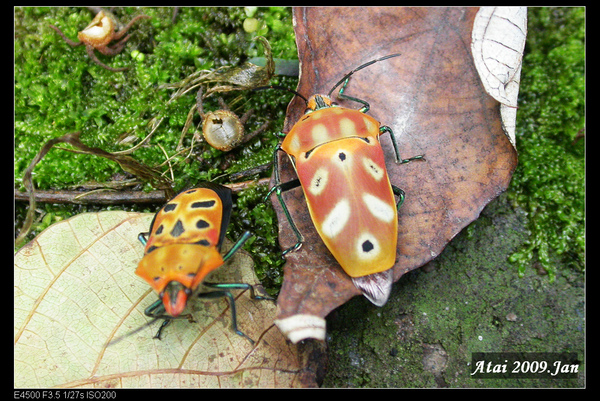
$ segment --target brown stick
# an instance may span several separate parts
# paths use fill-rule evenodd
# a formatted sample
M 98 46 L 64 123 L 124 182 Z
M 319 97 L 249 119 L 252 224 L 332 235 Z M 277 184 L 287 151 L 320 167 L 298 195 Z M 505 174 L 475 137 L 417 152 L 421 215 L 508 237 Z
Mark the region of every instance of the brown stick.
M 68 190 L 45 190 L 47 191 L 35 190 L 34 195 L 36 202 L 57 203 L 90 204 L 109 205 L 135 203 L 145 204 L 152 203 L 164 203 L 166 200 L 165 191 L 159 190 L 149 192 L 139 191 L 119 191 L 109 190 L 99 191 L 95 190 L 86 192 L 82 191 Z M 29 201 L 29 192 L 20 192 L 15 188 L 14 197 L 16 201 Z
M 104 190 L 101 191 L 97 190 L 85 192 L 74 190 L 35 190 L 34 194 L 35 202 L 58 203 L 111 205 L 120 204 L 159 204 L 167 202 L 165 191 L 161 190 L 157 190 L 149 192 L 128 190 L 124 191 Z M 235 192 L 239 192 L 248 188 L 254 185 L 268 185 L 270 178 L 264 178 L 257 180 L 252 180 L 238 183 L 224 184 Z M 15 201 L 29 201 L 29 192 L 21 192 L 15 189 L 14 194 Z

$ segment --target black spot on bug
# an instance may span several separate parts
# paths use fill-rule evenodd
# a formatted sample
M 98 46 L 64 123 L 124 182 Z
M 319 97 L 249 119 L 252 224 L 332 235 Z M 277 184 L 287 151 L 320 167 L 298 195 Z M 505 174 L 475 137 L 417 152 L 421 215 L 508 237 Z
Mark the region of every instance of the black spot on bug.
M 338 156 L 341 161 L 344 162 L 346 160 L 346 156 L 344 152 L 339 152 Z
M 196 274 L 194 273 L 188 273 L 187 276 L 191 278 L 194 278 Z
M 360 139 L 361 139 L 368 144 L 371 142 L 369 138 L 367 137 L 360 137 Z
M 151 246 L 150 246 L 146 252 L 147 254 L 153 251 L 159 247 L 153 245 Z
M 208 240 L 204 239 L 197 241 L 195 244 L 203 246 L 210 246 L 210 242 Z
M 310 149 L 312 150 L 307 151 L 304 156 L 306 160 L 307 159 L 308 159 L 310 155 L 314 149 Z
M 374 249 L 374 245 L 368 240 L 367 240 L 362 243 L 362 248 L 363 252 L 367 253 Z
M 191 208 L 193 209 L 200 208 L 209 208 L 213 207 L 216 203 L 216 201 L 214 200 L 210 200 L 206 201 L 202 201 L 194 202 L 191 204 Z
M 185 194 L 191 194 L 197 192 L 197 189 L 193 189 L 186 191 Z
M 157 229 L 155 232 L 155 235 L 158 235 L 162 233 L 164 229 L 164 226 L 161 224 Z
M 169 203 L 165 205 L 163 209 L 163 212 L 170 212 L 176 209 L 177 205 L 176 203 Z
M 379 168 L 376 164 L 372 163 L 369 163 L 369 167 L 374 173 L 378 175 L 380 172 Z
M 159 276 L 155 277 L 153 279 L 154 281 L 158 281 L 162 278 Z
M 182 220 L 177 220 L 176 224 L 175 225 L 172 230 L 171 229 L 170 235 L 176 238 L 183 234 L 185 231 L 183 224 L 181 221 Z
M 199 219 L 196 223 L 196 227 L 199 229 L 204 229 L 209 227 L 211 225 L 208 222 L 202 219 Z

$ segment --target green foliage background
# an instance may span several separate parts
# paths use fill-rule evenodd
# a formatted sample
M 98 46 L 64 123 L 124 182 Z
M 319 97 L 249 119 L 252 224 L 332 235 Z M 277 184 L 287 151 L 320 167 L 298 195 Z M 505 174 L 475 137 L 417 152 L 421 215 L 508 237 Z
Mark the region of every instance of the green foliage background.
M 524 246 L 509 258 L 518 266 L 521 275 L 528 266 L 539 263 L 552 280 L 557 273 L 557 266 L 584 270 L 585 248 L 585 135 L 585 80 L 585 7 L 566 8 L 528 8 L 529 29 L 523 64 L 517 121 L 517 147 L 519 154 L 519 163 L 508 192 L 510 199 L 528 213 L 530 237 Z

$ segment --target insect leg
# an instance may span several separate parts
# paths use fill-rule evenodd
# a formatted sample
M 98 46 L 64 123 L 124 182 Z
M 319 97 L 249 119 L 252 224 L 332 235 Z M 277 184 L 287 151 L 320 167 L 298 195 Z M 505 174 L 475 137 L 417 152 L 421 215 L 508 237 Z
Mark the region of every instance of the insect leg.
M 237 334 L 247 339 L 254 345 L 254 341 L 244 333 L 238 329 L 237 324 L 237 314 L 236 309 L 235 300 L 232 293 L 227 290 L 222 290 L 218 291 L 214 291 L 203 293 L 199 293 L 197 297 L 211 299 L 213 298 L 226 297 L 229 301 L 231 309 L 232 319 L 232 330 Z
M 153 338 L 161 340 L 161 337 L 163 329 L 169 325 L 172 321 L 172 319 L 164 319 L 159 329 Z
M 234 255 L 244 244 L 247 240 L 253 236 L 249 231 L 246 231 L 237 241 L 232 247 L 226 254 L 223 258 L 223 261 L 226 261 Z
M 175 317 L 165 314 L 165 310 L 164 306 L 163 301 L 159 299 L 152 304 L 144 310 L 144 314 L 149 317 L 156 319 L 164 319 L 159 329 L 156 334 L 153 338 L 159 339 L 160 341 L 163 329 L 169 325 L 174 319 L 187 318 L 189 322 L 194 322 L 193 318 L 191 314 L 182 315 Z
M 391 128 L 387 126 L 380 126 L 380 136 L 386 132 L 390 134 L 390 139 L 391 139 L 394 150 L 397 165 L 398 164 L 404 164 L 414 160 L 421 160 L 425 161 L 424 155 L 420 155 L 416 156 L 406 159 L 402 159 L 400 156 L 397 142 L 393 132 Z
M 275 184 L 266 196 L 267 199 L 273 192 L 275 192 L 285 215 L 297 239 L 297 243 L 285 250 L 282 255 L 284 255 L 292 251 L 298 250 L 301 246 L 303 242 L 303 237 L 296 226 L 286 205 L 282 195 L 282 192 L 296 187 L 300 185 L 299 180 L 293 180 L 282 184 L 279 173 L 279 165 L 277 157 L 277 151 L 284 151 L 279 145 L 274 152 L 273 156 L 274 176 Z
M 158 300 L 152 304 L 144 310 L 144 314 L 149 317 L 158 318 L 162 318 L 164 319 L 159 329 L 153 338 L 161 339 L 161 335 L 164 328 L 170 324 L 173 318 L 169 318 L 168 315 L 164 315 L 165 309 L 162 300 Z
M 282 183 L 278 185 L 274 185 L 269 191 L 265 197 L 264 200 L 268 200 L 272 193 L 279 189 L 282 193 L 283 192 L 299 187 L 301 184 L 299 179 L 295 179 L 284 183 Z
M 145 246 L 147 244 L 147 240 L 148 238 L 149 232 L 144 232 L 146 233 L 139 233 L 138 238 L 139 241 Z
M 231 289 L 250 290 L 250 298 L 258 300 L 273 300 L 275 299 L 269 296 L 257 295 L 257 292 L 253 285 L 246 283 L 217 283 L 203 282 L 203 285 L 208 286 L 212 288 L 225 289 Z
M 396 185 L 391 185 L 393 193 L 399 198 L 396 204 L 397 209 L 398 211 L 404 202 L 405 198 L 405 192 L 401 188 L 394 186 Z
M 360 112 L 365 113 L 370 109 L 370 107 L 369 103 L 361 99 L 360 99 L 343 94 L 349 81 L 349 77 L 347 78 L 346 78 L 337 96 L 339 98 L 354 101 L 363 104 L 363 107 L 359 109 Z

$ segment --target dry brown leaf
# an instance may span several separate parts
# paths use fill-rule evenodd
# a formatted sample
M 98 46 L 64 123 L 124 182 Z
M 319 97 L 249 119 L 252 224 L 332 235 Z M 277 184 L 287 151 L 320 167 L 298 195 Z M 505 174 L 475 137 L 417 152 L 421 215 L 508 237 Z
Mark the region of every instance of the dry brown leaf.
M 52 225 L 15 254 L 14 310 L 14 386 L 18 388 L 45 387 L 154 387 L 294 387 L 315 386 L 315 378 L 305 371 L 307 359 L 300 355 L 299 348 L 289 343 L 274 325 L 275 307 L 274 302 L 252 300 L 246 291 L 235 291 L 239 328 L 257 342 L 255 346 L 232 331 L 228 303 L 225 299 L 192 301 L 189 308 L 196 322 L 191 324 L 187 319 L 176 320 L 164 330 L 162 340 L 153 339 L 159 323 L 148 326 L 108 346 L 106 344 L 146 324 L 150 319 L 144 315 L 143 310 L 157 299 L 156 294 L 134 272 L 143 252 L 143 247 L 137 240 L 138 233 L 148 230 L 153 215 L 113 211 L 96 213 L 85 213 Z M 245 251 L 239 251 L 230 263 L 213 272 L 212 281 L 259 283 L 253 271 L 252 259 Z
M 403 158 L 424 154 L 427 161 L 395 165 L 390 140 L 383 134 L 381 141 L 386 155 L 388 172 L 392 183 L 405 190 L 406 199 L 399 213 L 398 251 L 393 280 L 435 258 L 455 235 L 477 217 L 486 204 L 506 189 L 517 163 L 516 152 L 503 130 L 498 102 L 486 93 L 474 65 L 470 47 L 473 22 L 478 8 L 412 8 L 380 7 L 342 8 L 298 8 L 294 9 L 295 29 L 302 71 L 298 91 L 306 96 L 316 93 L 327 93 L 345 74 L 363 63 L 394 53 L 403 55 L 371 65 L 353 75 L 345 93 L 370 102 L 370 115 L 393 129 Z M 324 317 L 332 310 L 359 293 L 320 239 L 310 219 L 302 190 L 298 188 L 284 193 L 287 206 L 305 240 L 301 250 L 287 254 L 283 283 L 278 302 L 278 325 L 295 341 L 310 337 L 324 338 Z M 283 250 L 294 244 L 296 239 L 277 200 L 273 197 L 280 224 L 280 242 Z M 290 103 L 284 132 L 288 132 L 304 111 L 305 103 L 297 97 Z M 280 171 L 283 183 L 297 177 L 286 155 L 279 151 Z M 360 104 L 340 100 L 342 106 L 358 109 Z

